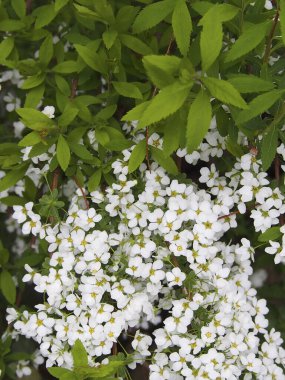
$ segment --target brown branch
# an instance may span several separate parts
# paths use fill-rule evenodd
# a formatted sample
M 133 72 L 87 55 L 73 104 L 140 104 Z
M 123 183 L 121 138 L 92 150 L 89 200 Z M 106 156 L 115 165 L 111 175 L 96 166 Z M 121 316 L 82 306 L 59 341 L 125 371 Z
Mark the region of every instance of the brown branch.
M 32 0 L 26 0 L 26 14 L 29 14 L 31 12 L 32 4 Z
M 263 59 L 263 63 L 267 64 L 269 60 L 271 49 L 272 42 L 277 25 L 279 17 L 279 12 L 277 9 L 275 16 L 273 20 L 273 22 L 268 38 L 264 55 Z
M 89 209 L 89 203 L 86 196 L 85 192 L 80 183 L 77 177 L 75 176 L 73 176 L 73 179 L 76 184 L 80 190 L 81 192 L 85 203 L 86 209 Z
M 218 217 L 218 220 L 226 218 L 231 216 L 234 215 L 240 214 L 240 213 L 237 209 L 237 211 L 232 212 L 226 215 L 221 215 L 223 216 Z
M 74 99 L 75 98 L 77 94 L 78 80 L 79 79 L 72 79 L 71 88 L 71 90 L 70 99 Z
M 52 191 L 58 188 L 58 184 L 59 178 L 61 171 L 59 167 L 57 167 L 53 173 L 52 181 L 51 186 L 51 191 Z

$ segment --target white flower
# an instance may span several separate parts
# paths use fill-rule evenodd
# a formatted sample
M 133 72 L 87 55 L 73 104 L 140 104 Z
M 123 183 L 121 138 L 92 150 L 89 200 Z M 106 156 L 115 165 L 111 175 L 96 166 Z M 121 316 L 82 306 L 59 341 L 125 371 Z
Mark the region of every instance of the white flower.
M 42 112 L 44 114 L 47 116 L 52 119 L 56 116 L 54 116 L 55 111 L 55 107 L 53 106 L 45 106 L 45 107 Z

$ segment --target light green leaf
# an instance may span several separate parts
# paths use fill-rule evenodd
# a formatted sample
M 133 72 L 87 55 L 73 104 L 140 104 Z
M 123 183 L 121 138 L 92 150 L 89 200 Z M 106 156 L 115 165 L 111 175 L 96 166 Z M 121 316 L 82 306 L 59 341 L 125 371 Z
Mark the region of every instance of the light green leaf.
M 44 5 L 35 9 L 35 10 L 32 15 L 36 15 L 35 29 L 40 29 L 47 25 L 55 18 L 56 14 L 54 7 L 54 4 L 50 4 L 48 5 Z
M 149 55 L 144 57 L 143 58 L 143 62 L 145 66 L 145 67 L 154 66 L 165 72 L 170 75 L 172 75 L 179 70 L 181 59 L 175 56 L 167 55 Z
M 61 377 L 67 374 L 70 375 L 72 375 L 72 371 L 69 370 L 64 368 L 56 367 L 49 367 L 51 368 L 47 368 L 48 372 L 53 376 L 58 379 L 61 379 Z
M 210 92 L 212 96 L 224 103 L 233 105 L 239 108 L 247 109 L 248 107 L 246 103 L 239 93 L 232 84 L 224 80 L 219 79 L 210 77 L 204 77 L 201 79 Z
M 204 23 L 202 32 L 201 33 L 200 44 L 202 63 L 202 67 L 205 72 L 215 61 L 219 55 L 222 47 L 222 41 L 223 37 L 222 24 L 214 19 L 209 17 L 205 23 Z
M 0 192 L 2 192 L 15 185 L 19 180 L 23 178 L 25 174 L 29 164 L 26 164 L 17 169 L 14 169 L 7 173 L 0 181 Z
M 31 89 L 37 87 L 43 83 L 45 79 L 45 74 L 41 73 L 30 77 L 24 81 L 21 87 L 24 90 Z
M 102 60 L 100 56 L 93 50 L 89 47 L 76 44 L 74 44 L 74 47 L 79 55 L 87 65 L 97 72 L 104 73 L 106 72 L 106 65 Z
M 50 33 L 45 39 L 40 48 L 39 53 L 39 60 L 42 65 L 47 66 L 51 60 L 53 56 L 53 43 L 52 36 Z
M 189 48 L 190 42 L 190 37 L 192 30 L 192 22 L 190 14 L 185 0 L 177 0 L 172 17 L 172 25 L 175 38 L 178 47 L 182 55 L 186 56 Z
M 69 125 L 70 125 L 77 115 L 79 111 L 77 108 L 72 105 L 73 104 L 68 103 L 64 110 L 64 111 L 58 120 L 58 123 L 60 127 L 66 127 Z
M 135 52 L 142 55 L 147 55 L 152 53 L 152 51 L 150 47 L 138 38 L 131 35 L 123 34 L 124 35 L 120 35 L 120 39 L 123 45 L 124 45 Z
M 185 101 L 189 93 L 192 83 L 186 85 L 178 83 L 174 83 L 162 89 L 151 101 L 144 112 L 141 119 L 140 119 L 138 127 L 141 128 L 145 127 L 166 118 L 181 108 Z
M 209 19 L 214 19 L 218 22 L 221 23 L 227 22 L 231 20 L 237 15 L 240 10 L 239 8 L 229 4 L 215 4 L 215 5 L 208 3 L 209 4 L 205 7 L 205 11 L 207 7 L 208 9 L 203 16 L 198 25 L 203 25 L 208 22 Z M 207 3 L 205 2 L 200 2 L 203 3 Z M 199 4 L 196 5 L 199 6 Z
M 16 287 L 11 275 L 7 270 L 2 270 L 0 277 L 0 279 L 1 291 L 4 296 L 6 299 L 10 304 L 14 304 L 16 300 Z
M 87 353 L 83 344 L 79 339 L 77 339 L 74 344 L 71 350 L 72 355 L 75 369 L 79 368 L 80 367 L 88 367 L 88 358 Z
M 53 120 L 41 112 L 37 110 L 30 108 L 20 108 L 16 110 L 16 111 L 20 117 L 21 117 L 24 124 L 28 127 L 32 129 L 40 131 L 45 128 L 51 127 L 54 123 Z
M 277 227 L 272 227 L 268 229 L 258 237 L 258 241 L 261 242 L 267 242 L 270 240 L 274 240 L 272 241 L 279 239 L 282 235 L 282 233 L 280 231 L 280 227 L 279 227 L 275 226 Z
M 27 93 L 25 102 L 24 107 L 27 108 L 36 108 L 39 104 L 44 94 L 45 89 L 45 85 L 44 83 L 32 89 Z
M 246 54 L 252 50 L 261 43 L 261 41 L 265 38 L 268 27 L 268 21 L 263 23 L 257 24 L 252 25 L 246 29 L 242 35 L 238 39 L 231 48 L 226 54 L 225 58 L 225 62 L 230 62 L 235 60 L 241 57 Z
M 131 155 L 129 159 L 128 170 L 129 173 L 131 173 L 137 169 L 144 160 L 144 159 L 146 155 L 146 140 L 144 139 L 138 143 L 132 151 Z
M 103 33 L 102 37 L 105 45 L 107 49 L 110 49 L 112 47 L 116 40 L 118 35 L 118 32 L 116 30 L 112 29 L 109 29 Z
M 138 105 L 132 109 L 123 116 L 121 120 L 124 121 L 132 121 L 139 120 L 142 116 L 147 107 L 149 106 L 150 102 L 149 100 Z
M 67 168 L 69 164 L 70 160 L 70 149 L 68 144 L 64 137 L 61 135 L 60 135 L 58 140 L 57 147 L 57 159 L 59 164 L 63 171 L 65 171 Z
M 25 26 L 25 24 L 21 21 L 13 19 L 9 19 L 1 21 L 0 22 L 0 31 L 7 32 L 17 31 L 23 29 Z
M 140 33 L 155 26 L 171 13 L 173 9 L 175 4 L 175 0 L 164 0 L 145 6 L 142 10 L 137 16 L 133 25 L 133 31 L 136 33 Z
M 261 114 L 265 111 L 269 109 L 282 95 L 284 92 L 284 90 L 274 90 L 258 96 L 251 101 L 248 106 L 248 109 L 244 110 L 238 114 L 236 118 L 236 122 L 237 124 L 241 124 L 246 122 Z
M 53 71 L 57 73 L 66 74 L 68 74 L 81 71 L 83 67 L 76 61 L 69 60 L 60 63 L 53 67 Z
M 239 74 L 237 75 L 232 76 L 227 80 L 241 93 L 253 93 L 267 91 L 271 90 L 275 87 L 273 83 L 253 75 L 245 74 Z
M 262 139 L 261 150 L 261 154 L 262 166 L 264 171 L 267 171 L 271 165 L 275 157 L 278 144 L 278 128 L 274 125 L 273 125 L 268 132 L 264 135 Z
M 80 144 L 68 141 L 71 151 L 75 153 L 77 156 L 86 161 L 90 161 L 93 160 L 94 157 L 93 156 L 87 149 L 84 145 L 80 145 Z
M 100 183 L 102 175 L 102 171 L 103 170 L 99 169 L 98 170 L 94 172 L 91 176 L 88 181 L 88 191 L 90 192 L 95 191 L 98 187 Z
M 178 169 L 173 159 L 169 156 L 165 156 L 162 150 L 159 149 L 152 146 L 150 148 L 151 154 L 153 159 L 169 173 L 174 175 L 178 174 Z
M 209 96 L 207 95 L 205 91 L 201 90 L 193 102 L 191 106 L 189 111 L 187 123 L 186 140 L 186 145 L 188 153 L 192 153 L 199 146 L 206 134 L 210 126 L 212 115 L 212 109 Z
M 7 37 L 1 42 L 0 47 L 0 60 L 4 60 L 5 59 L 9 56 L 12 51 L 14 47 L 14 38 L 12 37 Z
M 32 146 L 42 141 L 40 134 L 36 131 L 34 131 L 28 134 L 22 139 L 20 141 L 18 144 L 20 147 L 31 146 Z
M 125 97 L 135 98 L 138 99 L 142 99 L 142 95 L 139 89 L 135 84 L 126 82 L 117 82 L 113 81 L 112 83 L 117 93 Z

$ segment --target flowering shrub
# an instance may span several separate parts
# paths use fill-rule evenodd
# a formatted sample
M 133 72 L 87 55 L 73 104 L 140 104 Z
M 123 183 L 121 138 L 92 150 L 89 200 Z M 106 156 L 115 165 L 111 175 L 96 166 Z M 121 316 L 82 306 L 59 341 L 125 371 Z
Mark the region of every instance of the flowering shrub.
M 7 322 L 1 330 L 0 355 L 0 379 L 14 379 L 28 376 L 66 380 L 137 378 L 143 369 L 150 380 L 234 379 L 285 380 L 284 311 L 285 211 L 284 190 L 285 153 L 284 120 L 284 75 L 285 1 L 208 1 L 164 0 L 157 1 L 59 0 L 37 3 L 30 0 L 4 1 L 0 5 L 0 29 L 3 38 L 0 44 L 0 60 L 3 67 L 1 96 L 0 191 L 1 222 L 0 267 L 1 315 Z

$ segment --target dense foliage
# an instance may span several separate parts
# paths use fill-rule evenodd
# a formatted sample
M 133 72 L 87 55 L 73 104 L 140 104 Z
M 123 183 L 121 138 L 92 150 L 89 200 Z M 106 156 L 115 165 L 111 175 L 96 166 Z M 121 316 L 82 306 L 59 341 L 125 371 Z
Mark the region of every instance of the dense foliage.
M 28 0 L 1 0 L 0 5 L 1 120 L 0 131 L 0 219 L 0 292 L 1 302 L 0 379 L 14 379 L 25 376 L 35 379 L 57 378 L 63 380 L 148 378 L 152 380 L 209 379 L 285 379 L 285 351 L 282 345 L 285 334 L 284 299 L 285 229 L 284 225 L 285 117 L 285 1 L 243 0 L 220 1 L 180 0 L 75 0 L 36 1 Z

